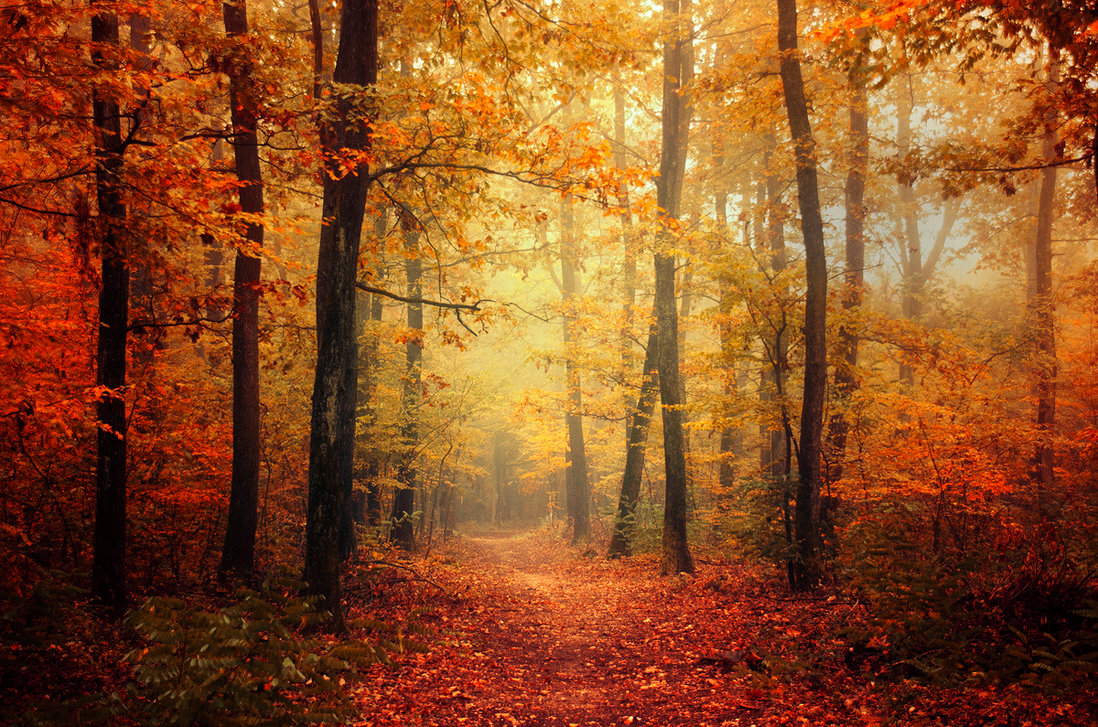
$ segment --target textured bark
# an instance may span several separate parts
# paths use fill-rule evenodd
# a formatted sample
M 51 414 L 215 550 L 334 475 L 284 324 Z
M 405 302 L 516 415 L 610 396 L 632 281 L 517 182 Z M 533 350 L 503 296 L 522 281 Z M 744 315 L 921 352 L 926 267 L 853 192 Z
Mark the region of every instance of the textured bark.
M 369 121 L 364 110 L 341 94 L 332 121 L 322 127 L 321 141 L 325 155 L 324 201 L 317 270 L 317 334 L 318 358 L 312 399 L 305 574 L 311 592 L 324 598 L 324 607 L 332 613 L 334 629 L 343 629 L 339 577 L 339 535 L 346 481 L 352 477 L 357 386 L 357 339 L 354 325 L 359 246 L 367 187 L 364 168 L 342 175 L 331 155 L 341 149 L 369 150 Z M 377 82 L 378 0 L 343 0 L 340 40 L 333 80 L 337 85 L 367 87 Z
M 822 461 L 821 450 L 822 420 L 826 387 L 826 300 L 827 272 L 822 218 L 820 208 L 816 161 L 816 146 L 811 127 L 797 47 L 797 0 L 777 0 L 778 20 L 778 45 L 781 56 L 780 71 L 786 108 L 793 140 L 801 226 L 805 247 L 807 280 L 804 334 L 805 367 L 798 457 L 799 477 L 796 494 L 794 532 L 797 559 L 792 570 L 794 589 L 803 591 L 815 587 L 820 579 L 819 516 L 819 500 Z
M 581 382 L 576 357 L 577 342 L 575 338 L 572 305 L 578 288 L 575 269 L 575 222 L 572 199 L 565 199 L 562 203 L 561 218 L 561 285 L 564 307 L 563 331 L 565 354 L 567 401 L 566 421 L 568 440 L 568 447 L 566 455 L 566 508 L 573 527 L 572 543 L 589 539 L 591 534 L 590 515 L 591 490 L 588 475 L 583 431 Z
M 675 258 L 664 250 L 655 255 L 655 303 L 658 334 L 658 371 L 664 433 L 665 499 L 661 562 L 661 573 L 693 572 L 694 568 L 688 545 L 686 529 L 687 501 L 687 480 L 678 350 L 678 312 L 675 288 Z M 686 66 L 692 59 L 692 37 L 690 0 L 663 0 L 663 16 L 672 35 L 665 40 L 663 48 L 663 70 L 660 173 L 656 181 L 657 205 L 667 221 L 660 235 L 665 246 L 672 241 L 673 231 L 671 224 L 679 217 L 688 143 L 690 116 L 689 90 L 682 81 L 692 73 Z
M 232 356 L 233 382 L 233 450 L 232 475 L 227 525 L 220 567 L 222 571 L 249 577 L 254 570 L 255 545 L 258 516 L 258 492 L 260 457 L 260 418 L 258 340 L 258 316 L 261 263 L 259 256 L 264 240 L 264 225 L 253 221 L 248 224 L 246 232 L 247 246 L 237 250 L 235 261 L 233 296 Z M 237 191 L 242 213 L 261 216 L 264 210 L 263 185 L 257 139 L 257 100 L 251 87 L 253 69 L 245 43 L 238 45 L 239 54 L 229 68 L 231 114 L 236 175 L 241 184 Z M 249 35 L 246 0 L 223 4 L 224 30 L 231 39 L 242 41 Z
M 418 414 L 421 384 L 420 369 L 422 353 L 420 341 L 423 329 L 423 303 L 407 303 L 407 325 L 411 333 L 405 347 L 405 371 L 402 393 L 401 453 L 398 460 L 396 477 L 398 485 L 395 491 L 391 518 L 393 525 L 391 539 L 404 550 L 411 551 L 415 549 L 415 533 L 413 519 L 417 479 L 415 460 L 415 451 L 418 441 Z M 414 228 L 414 222 L 405 213 L 400 220 L 405 242 L 405 267 L 407 297 L 417 300 L 422 297 L 422 262 L 419 256 L 418 232 Z
M 643 368 L 643 377 L 637 404 L 631 411 L 627 425 L 626 456 L 618 507 L 608 554 L 611 558 L 630 555 L 635 531 L 635 511 L 639 498 L 645 460 L 646 446 L 652 416 L 658 391 L 658 328 L 654 322 L 650 328 Z
M 125 236 L 126 208 L 116 182 L 122 170 L 124 150 L 118 104 L 98 91 L 93 93 L 96 157 L 95 175 L 98 210 L 98 231 L 101 255 L 101 285 L 99 297 L 97 353 L 97 385 L 106 389 L 97 402 L 96 513 L 92 573 L 92 593 L 120 616 L 126 605 L 126 496 L 127 428 L 125 397 L 129 286 L 128 247 Z M 112 69 L 116 64 L 101 48 L 119 45 L 119 29 L 117 16 L 101 10 L 92 17 L 91 40 L 99 46 L 93 51 L 92 62 L 100 69 Z
M 864 203 L 869 146 L 867 94 L 864 78 L 858 71 L 851 71 L 849 78 L 851 101 L 849 116 L 851 150 L 845 189 L 845 266 L 842 296 L 843 310 L 848 316 L 840 328 L 834 386 L 836 402 L 836 410 L 829 419 L 826 453 L 828 458 L 827 482 L 832 483 L 842 480 L 846 446 L 850 423 L 847 411 L 857 386 L 856 371 L 859 347 L 859 339 L 856 327 L 849 317 L 861 305 L 864 285 L 865 219 Z

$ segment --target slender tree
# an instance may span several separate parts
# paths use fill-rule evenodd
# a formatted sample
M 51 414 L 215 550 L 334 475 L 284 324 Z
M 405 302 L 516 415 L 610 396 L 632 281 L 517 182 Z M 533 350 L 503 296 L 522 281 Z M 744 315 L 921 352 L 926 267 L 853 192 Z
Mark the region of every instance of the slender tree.
M 641 387 L 636 405 L 630 412 L 627 424 L 626 456 L 622 480 L 622 486 L 608 556 L 613 557 L 630 555 L 635 529 L 635 511 L 639 498 L 649 429 L 658 393 L 659 340 L 657 323 L 653 319 L 648 338 L 643 366 Z
M 354 324 L 359 248 L 368 183 L 365 165 L 348 170 L 340 163 L 350 154 L 369 151 L 371 102 L 368 91 L 376 83 L 378 64 L 378 0 L 346 0 L 342 2 L 340 39 L 333 79 L 334 112 L 326 114 L 321 136 L 325 175 L 317 275 L 317 337 L 318 355 L 312 399 L 305 566 L 305 577 L 311 592 L 323 597 L 336 629 L 343 629 L 339 577 L 339 535 L 346 481 L 352 477 L 357 386 L 357 338 Z
M 1058 167 L 1050 165 L 1042 169 L 1040 175 L 1036 232 L 1034 240 L 1033 284 L 1029 304 L 1031 312 L 1037 372 L 1035 390 L 1037 402 L 1036 417 L 1039 438 L 1035 454 L 1035 465 L 1038 488 L 1037 509 L 1043 508 L 1042 494 L 1055 484 L 1054 461 L 1054 448 L 1051 441 L 1055 425 L 1057 368 L 1055 330 L 1055 306 L 1052 287 L 1052 231 Z M 1056 159 L 1059 140 L 1056 130 L 1057 114 L 1055 108 L 1051 108 L 1045 113 L 1042 153 L 1048 163 Z M 1055 53 L 1048 66 L 1047 86 L 1051 91 L 1060 79 Z
M 120 614 L 126 605 L 126 503 L 127 425 L 125 400 L 129 283 L 128 246 L 126 240 L 126 208 L 119 186 L 125 152 L 118 102 L 110 98 L 106 84 L 95 84 L 92 97 L 96 156 L 95 173 L 101 267 L 101 284 L 99 296 L 97 355 L 97 383 L 102 389 L 97 405 L 97 421 L 96 512 L 92 575 L 92 590 L 96 597 Z M 92 62 L 102 72 L 118 68 L 110 49 L 119 45 L 119 23 L 116 15 L 104 9 L 97 9 L 91 20 Z
M 571 198 L 562 199 L 561 216 L 561 290 L 564 304 L 563 329 L 565 356 L 567 400 L 566 421 L 568 444 L 566 455 L 566 508 L 573 527 L 572 543 L 590 539 L 590 502 L 591 496 L 583 429 L 581 384 L 578 364 L 576 360 L 577 342 L 574 330 L 574 300 L 578 290 L 576 276 L 575 213 Z
M 661 573 L 693 572 L 694 568 L 688 545 L 686 529 L 687 501 L 687 480 L 678 352 L 678 309 L 676 304 L 675 255 L 669 250 L 679 215 L 687 151 L 691 109 L 688 89 L 682 81 L 691 74 L 686 66 L 692 57 L 692 24 L 689 0 L 663 0 L 663 15 L 670 33 L 663 46 L 663 68 L 660 171 L 656 181 L 657 203 L 663 217 L 660 235 L 662 245 L 655 255 L 655 303 L 658 332 L 658 374 L 664 431 L 665 497 L 661 566 Z
M 837 410 L 829 419 L 826 454 L 828 458 L 827 480 L 830 484 L 842 479 L 847 438 L 850 426 L 847 410 L 857 386 L 856 370 L 859 350 L 859 339 L 856 326 L 851 318 L 861 305 L 864 283 L 865 229 L 865 193 L 869 146 L 867 90 L 864 75 L 858 67 L 852 67 L 848 74 L 848 85 L 851 96 L 849 113 L 850 151 L 845 189 L 845 265 L 842 295 L 842 307 L 846 317 L 839 331 L 838 359 L 835 367 L 834 384 Z
M 237 0 L 223 4 L 225 33 L 237 42 L 228 64 L 233 147 L 241 211 L 249 216 L 244 243 L 236 252 L 233 291 L 232 363 L 233 375 L 233 464 L 228 517 L 220 570 L 248 577 L 253 571 L 258 513 L 258 492 L 260 456 L 260 419 L 258 317 L 261 264 L 259 253 L 264 243 L 264 225 L 257 220 L 264 212 L 264 195 L 257 136 L 258 98 L 252 86 L 253 62 L 249 55 L 247 39 L 249 32 L 246 0 Z
M 822 418 L 826 391 L 826 302 L 827 274 L 822 217 L 820 210 L 815 141 L 810 122 L 799 56 L 796 0 L 777 0 L 780 72 L 786 109 L 793 140 L 801 227 L 805 246 L 807 283 L 804 326 L 805 366 L 798 457 L 799 478 L 796 494 L 794 532 L 797 559 L 792 570 L 793 589 L 802 591 L 816 587 L 820 577 L 819 520 L 819 501 L 822 462 L 821 451 Z
M 414 513 L 417 476 L 414 451 L 418 441 L 418 414 L 420 399 L 420 368 L 422 355 L 423 311 L 421 278 L 423 274 L 419 248 L 419 233 L 410 214 L 404 212 L 401 216 L 401 228 L 404 236 L 407 295 L 410 300 L 407 304 L 407 326 L 411 333 L 405 345 L 405 369 L 402 391 L 401 453 L 397 465 L 397 487 L 394 494 L 391 518 L 393 523 L 392 540 L 402 548 L 411 552 L 415 547 Z

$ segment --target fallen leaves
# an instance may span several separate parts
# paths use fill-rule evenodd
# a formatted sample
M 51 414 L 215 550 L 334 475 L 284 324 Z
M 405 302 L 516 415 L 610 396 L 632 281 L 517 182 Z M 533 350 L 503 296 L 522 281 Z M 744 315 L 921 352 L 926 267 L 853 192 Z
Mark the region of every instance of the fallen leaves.
M 867 665 L 847 666 L 847 643 L 833 635 L 858 614 L 846 599 L 787 599 L 780 575 L 756 567 L 714 560 L 704 565 L 697 577 L 678 580 L 659 578 L 652 558 L 644 555 L 616 562 L 576 557 L 546 533 L 467 538 L 449 546 L 444 559 L 416 565 L 456 595 L 443 600 L 410 584 L 399 595 L 405 608 L 430 600 L 435 608 L 423 617 L 440 638 L 428 655 L 408 655 L 400 670 L 377 669 L 370 689 L 363 691 L 362 706 L 370 727 L 425 725 L 600 727 L 623 725 L 738 727 L 773 725 L 1008 725 L 1023 711 L 1035 725 L 1083 725 L 1095 723 L 1085 708 L 1069 706 L 1051 722 L 1051 706 L 998 691 L 969 692 L 882 682 Z

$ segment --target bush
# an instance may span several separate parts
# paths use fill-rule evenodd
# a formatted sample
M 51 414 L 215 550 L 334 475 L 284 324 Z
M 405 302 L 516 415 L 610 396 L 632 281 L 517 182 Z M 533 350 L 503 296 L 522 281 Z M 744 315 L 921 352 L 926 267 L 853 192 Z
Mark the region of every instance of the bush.
M 291 591 L 266 588 L 264 592 L 241 591 L 239 603 L 215 613 L 191 608 L 178 599 L 151 598 L 129 616 L 128 623 L 150 641 L 147 646 L 134 650 L 125 658 L 133 664 L 138 683 L 135 691 L 148 722 L 155 725 L 216 726 L 247 725 L 293 725 L 338 722 L 346 718 L 352 706 L 345 686 L 354 679 L 358 667 L 389 660 L 381 646 L 355 641 L 329 645 L 299 633 L 323 619 L 311 600 L 293 596 Z

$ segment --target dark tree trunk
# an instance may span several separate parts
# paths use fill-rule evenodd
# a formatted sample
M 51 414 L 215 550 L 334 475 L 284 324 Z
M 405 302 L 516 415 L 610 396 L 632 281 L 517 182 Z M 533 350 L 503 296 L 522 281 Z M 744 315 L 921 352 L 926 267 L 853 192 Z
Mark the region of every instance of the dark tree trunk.
M 626 457 L 621 492 L 608 554 L 612 558 L 630 555 L 635 528 L 635 510 L 639 499 L 649 427 L 657 393 L 657 329 L 653 323 L 650 330 L 642 372 L 642 382 L 635 408 L 630 411 L 625 433 Z M 623 280 L 622 379 L 626 381 L 633 364 L 632 336 L 635 316 L 637 267 L 636 251 L 633 239 L 633 226 L 628 189 L 624 186 L 619 189 L 618 202 L 622 209 Z M 614 154 L 615 166 L 620 170 L 626 169 L 625 96 L 620 76 L 615 76 L 614 92 L 615 110 L 615 139 Z M 626 389 L 624 405 L 630 406 L 630 392 Z
M 325 160 L 323 215 L 317 267 L 317 334 L 318 356 L 312 401 L 308 501 L 306 531 L 305 577 L 311 592 L 324 598 L 324 607 L 332 613 L 334 629 L 343 629 L 339 577 L 339 535 L 346 481 L 352 477 L 357 387 L 357 339 L 354 325 L 359 246 L 368 184 L 364 167 L 343 174 L 335 157 L 341 149 L 367 151 L 370 145 L 369 118 L 354 100 L 338 92 L 333 120 L 324 124 L 321 137 Z M 340 40 L 333 80 L 337 86 L 365 88 L 377 82 L 378 0 L 343 0 Z
M 118 104 L 97 91 L 93 95 L 93 115 L 95 127 L 96 163 L 95 170 L 102 277 L 99 299 L 97 355 L 97 385 L 105 388 L 97 403 L 97 489 L 92 578 L 92 594 L 120 615 L 126 606 L 126 495 L 127 425 L 125 399 L 129 282 L 128 249 L 125 237 L 126 208 L 118 185 L 124 153 Z M 101 10 L 92 17 L 91 40 L 98 46 L 93 53 L 93 62 L 99 69 L 110 70 L 117 64 L 103 49 L 120 44 L 117 16 Z
M 693 572 L 694 568 L 688 545 L 686 527 L 687 505 L 687 480 L 678 353 L 678 312 L 675 287 L 675 261 L 674 256 L 660 250 L 655 257 L 655 303 L 658 332 L 658 373 L 664 431 L 665 503 L 662 539 L 661 573 Z M 658 207 L 668 222 L 678 219 L 687 153 L 691 107 L 688 88 L 682 84 L 692 71 L 692 27 L 690 0 L 663 0 L 663 14 L 670 37 L 665 40 L 663 48 L 663 71 L 660 174 L 656 181 Z M 666 244 L 672 241 L 673 232 L 668 224 L 660 233 L 661 242 Z
M 342 560 L 348 560 L 355 555 L 357 548 L 357 525 L 375 527 L 380 521 L 380 458 L 371 443 L 376 415 L 373 405 L 378 351 L 377 337 L 371 332 L 358 350 L 358 407 L 356 413 L 356 435 L 354 477 L 345 496 L 352 505 L 344 509 L 340 531 L 340 552 Z M 360 338 L 370 322 L 381 320 L 382 306 L 379 296 L 358 291 L 355 332 Z
M 568 438 L 568 447 L 566 455 L 566 506 L 573 528 L 572 543 L 589 539 L 591 534 L 590 515 L 591 492 L 589 483 L 583 430 L 581 381 L 576 356 L 577 343 L 573 329 L 573 302 L 577 292 L 575 265 L 575 222 L 572 199 L 562 201 L 561 242 L 561 284 L 564 306 L 564 338 L 567 398 L 566 422 Z
M 864 285 L 865 217 L 864 201 L 869 148 L 867 93 L 863 74 L 853 69 L 849 76 L 851 103 L 849 114 L 851 149 L 845 192 L 845 265 L 842 304 L 846 318 L 839 332 L 838 359 L 835 368 L 835 387 L 836 410 L 829 418 L 827 455 L 828 461 L 827 482 L 834 483 L 842 479 L 847 439 L 850 426 L 848 409 L 857 385 L 856 372 L 859 344 L 856 323 L 850 319 L 861 305 Z
M 402 396 L 402 410 L 403 420 L 401 429 L 402 449 L 397 465 L 397 483 L 391 516 L 393 527 L 391 536 L 393 541 L 405 550 L 412 551 L 415 547 L 415 532 L 413 520 L 415 509 L 417 474 L 415 463 L 415 451 L 418 441 L 418 416 L 421 383 L 420 370 L 422 352 L 421 339 L 423 328 L 423 304 L 418 302 L 407 303 L 407 326 L 413 332 L 406 344 L 406 364 Z M 421 280 L 422 266 L 418 245 L 418 233 L 414 228 L 415 223 L 406 213 L 402 215 L 401 224 L 405 240 L 407 296 L 415 301 L 422 298 Z
M 260 454 L 260 419 L 258 341 L 258 316 L 261 261 L 258 255 L 265 241 L 263 224 L 251 220 L 246 229 L 247 245 L 236 253 L 233 292 L 232 362 L 233 374 L 233 456 L 231 488 L 226 532 L 220 567 L 222 571 L 248 577 L 254 569 L 256 531 L 257 527 Z M 239 44 L 229 69 L 231 113 L 236 174 L 241 184 L 237 192 L 242 213 L 258 216 L 264 213 L 263 188 L 257 138 L 257 102 L 255 90 L 251 88 L 253 68 L 245 42 L 249 33 L 246 0 L 223 4 L 225 32 Z
M 821 453 L 822 420 L 826 390 L 826 300 L 827 274 L 822 217 L 820 210 L 814 139 L 809 118 L 797 45 L 798 38 L 796 0 L 777 0 L 780 71 L 786 108 L 793 139 L 800 215 L 806 254 L 806 272 L 807 282 L 804 331 L 805 349 L 805 368 L 798 457 L 799 479 L 796 494 L 794 532 L 797 557 L 793 570 L 793 588 L 802 591 L 816 587 L 821 571 L 818 526 L 822 460 Z
M 611 558 L 630 555 L 635 529 L 635 509 L 639 500 L 649 428 L 658 392 L 658 329 L 654 321 L 650 328 L 643 367 L 643 377 L 636 407 L 631 411 L 627 425 L 626 457 L 618 508 L 608 554 Z

